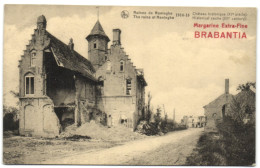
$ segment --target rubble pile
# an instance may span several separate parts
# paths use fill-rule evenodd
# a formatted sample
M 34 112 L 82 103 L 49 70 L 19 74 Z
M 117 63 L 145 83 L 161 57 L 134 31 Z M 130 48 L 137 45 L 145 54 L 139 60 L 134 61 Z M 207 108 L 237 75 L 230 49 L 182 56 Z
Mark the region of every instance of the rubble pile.
M 72 137 L 76 135 L 78 137 L 86 136 L 93 140 L 112 141 L 127 141 L 144 138 L 145 136 L 133 131 L 130 129 L 122 125 L 120 125 L 113 127 L 109 128 L 99 123 L 94 122 L 96 121 L 92 121 L 81 125 L 80 127 L 76 127 L 75 125 L 68 126 L 63 133 L 61 133 L 60 137 L 63 138 L 68 139 L 68 137 Z

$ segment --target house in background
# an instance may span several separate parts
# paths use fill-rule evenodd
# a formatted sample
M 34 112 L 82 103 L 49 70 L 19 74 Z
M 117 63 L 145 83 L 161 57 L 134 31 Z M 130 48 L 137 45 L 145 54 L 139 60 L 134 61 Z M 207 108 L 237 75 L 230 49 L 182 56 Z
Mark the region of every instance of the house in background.
M 216 122 L 221 121 L 227 114 L 230 109 L 230 105 L 234 98 L 234 96 L 233 95 L 229 93 L 229 79 L 225 79 L 225 92 L 217 98 L 208 104 L 203 107 L 205 112 L 205 114 L 207 121 L 206 121 L 207 123 L 205 127 L 205 130 L 208 131 L 216 131 Z
M 37 18 L 37 29 L 35 29 L 31 39 L 19 62 L 19 79 L 20 109 L 19 130 L 21 135 L 27 135 L 47 137 L 57 136 L 61 131 L 63 126 L 67 124 L 64 122 L 69 120 L 78 126 L 91 120 L 112 126 L 114 125 L 123 124 L 132 129 L 135 129 L 137 122 L 142 115 L 142 111 L 144 107 L 145 87 L 147 84 L 144 78 L 144 74 L 142 69 L 137 69 L 126 54 L 121 46 L 121 30 L 117 29 L 113 29 L 113 42 L 109 50 L 108 43 L 110 40 L 104 31 L 98 20 L 91 32 L 86 38 L 88 42 L 88 56 L 89 60 L 82 56 L 74 50 L 74 44 L 72 38 L 68 45 L 65 44 L 46 30 L 47 24 L 46 18 L 42 15 Z
M 197 126 L 200 127 L 205 127 L 206 125 L 206 117 L 204 116 L 198 116 L 198 121 Z
M 245 123 L 243 124 L 251 123 L 255 124 L 255 109 L 256 111 L 255 104 L 255 92 L 254 92 L 250 89 L 250 85 L 246 84 L 244 88 L 240 89 L 240 92 L 236 95 L 229 94 L 229 79 L 225 79 L 225 93 L 213 101 L 208 104 L 209 105 L 204 106 L 206 121 L 207 122 L 205 128 L 206 131 L 215 131 L 217 130 L 216 125 L 216 123 L 223 121 L 226 117 L 230 117 L 234 120 L 236 120 Z
M 200 128 L 205 126 L 206 124 L 205 116 L 194 116 L 190 115 L 192 116 L 183 116 L 183 119 L 181 119 L 181 124 L 186 126 L 188 128 Z

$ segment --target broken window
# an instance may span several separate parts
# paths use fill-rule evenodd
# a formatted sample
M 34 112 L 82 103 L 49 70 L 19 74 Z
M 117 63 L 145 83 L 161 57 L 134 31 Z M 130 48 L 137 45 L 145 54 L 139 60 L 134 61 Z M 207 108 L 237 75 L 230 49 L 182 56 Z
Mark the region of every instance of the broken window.
M 131 79 L 127 79 L 126 82 L 126 95 L 131 95 Z
M 36 52 L 35 51 L 31 53 L 31 66 L 35 66 L 36 54 Z
M 120 61 L 120 71 L 124 71 L 124 61 Z
M 25 94 L 28 95 L 33 95 L 34 93 L 34 76 L 29 76 L 29 75 L 25 77 Z

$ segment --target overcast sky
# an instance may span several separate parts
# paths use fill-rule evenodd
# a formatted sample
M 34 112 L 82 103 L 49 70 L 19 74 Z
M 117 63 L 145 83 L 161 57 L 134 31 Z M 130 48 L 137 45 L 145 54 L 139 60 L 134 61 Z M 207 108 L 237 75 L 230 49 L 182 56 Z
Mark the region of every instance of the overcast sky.
M 246 32 L 248 39 L 194 39 L 194 30 L 203 30 L 193 27 L 194 22 L 203 23 L 222 23 L 222 21 L 216 22 L 195 21 L 190 18 L 176 18 L 173 20 L 155 20 L 133 19 L 133 11 L 153 11 L 170 12 L 174 13 L 179 12 L 187 13 L 198 12 L 221 12 L 217 9 L 185 8 L 162 8 L 118 7 L 100 7 L 99 19 L 107 35 L 112 41 L 112 29 L 116 28 L 120 28 L 122 32 L 121 41 L 123 47 L 137 68 L 143 68 L 148 86 L 146 89 L 146 94 L 150 91 L 153 97 L 152 102 L 155 109 L 158 105 L 164 104 L 166 111 L 171 118 L 173 109 L 176 108 L 176 117 L 178 121 L 185 115 L 203 115 L 204 111 L 202 107 L 214 99 L 224 93 L 224 78 L 230 78 L 230 91 L 233 95 L 237 93 L 236 88 L 239 84 L 249 81 L 255 82 L 255 71 L 256 67 L 255 56 L 256 51 L 255 36 L 256 27 L 255 22 L 255 10 L 249 9 L 236 9 L 231 12 L 242 12 L 247 13 L 247 21 L 231 22 L 235 24 L 239 23 L 248 24 L 248 29 L 222 29 L 218 31 L 229 31 Z M 87 58 L 87 42 L 85 38 L 90 32 L 94 25 L 97 19 L 97 10 L 95 6 L 90 7 L 86 6 L 13 6 L 5 6 L 4 37 L 4 103 L 8 105 L 15 105 L 15 101 L 9 93 L 10 90 L 18 91 L 18 61 L 30 39 L 36 24 L 37 16 L 44 14 L 47 20 L 47 30 L 62 41 L 67 44 L 72 37 L 75 44 L 75 48 L 79 53 Z M 131 16 L 124 20 L 120 15 L 122 10 L 127 10 Z M 223 13 L 231 10 L 222 8 Z M 209 29 L 205 31 L 213 30 L 217 31 L 214 29 Z

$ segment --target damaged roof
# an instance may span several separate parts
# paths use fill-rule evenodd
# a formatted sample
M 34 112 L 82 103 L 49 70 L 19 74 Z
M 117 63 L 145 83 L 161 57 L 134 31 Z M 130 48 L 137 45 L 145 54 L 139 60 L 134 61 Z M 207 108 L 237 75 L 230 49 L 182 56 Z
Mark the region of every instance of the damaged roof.
M 93 74 L 94 72 L 95 74 L 95 70 L 91 63 L 91 62 L 74 50 L 69 48 L 69 46 L 64 43 L 47 31 L 46 32 L 51 41 L 50 46 L 52 52 L 58 65 L 58 66 L 63 67 L 67 69 L 71 70 L 80 74 L 92 80 L 97 81 Z

